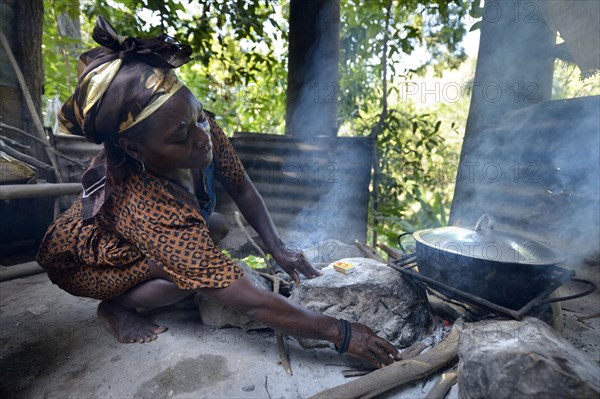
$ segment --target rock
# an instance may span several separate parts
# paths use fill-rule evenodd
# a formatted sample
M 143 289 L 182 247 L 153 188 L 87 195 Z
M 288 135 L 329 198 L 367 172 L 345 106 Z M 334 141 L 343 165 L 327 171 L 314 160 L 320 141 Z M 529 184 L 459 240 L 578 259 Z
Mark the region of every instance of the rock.
M 292 293 L 289 299 L 311 310 L 331 316 L 365 324 L 398 347 L 406 347 L 428 334 L 431 323 L 431 315 L 425 293 L 422 289 L 404 278 L 400 273 L 383 264 L 368 258 L 345 258 L 341 260 L 354 265 L 354 272 L 347 274 L 339 273 L 330 265 L 322 269 L 323 275 L 317 278 L 303 281 Z M 322 341 L 318 342 L 301 338 L 300 342 L 304 347 L 327 346 L 331 344 Z
M 464 398 L 492 398 L 496 399 L 528 397 L 549 398 L 585 398 L 600 397 L 600 366 L 559 335 L 546 324 L 536 318 L 527 318 L 522 321 L 488 321 L 466 324 L 459 341 L 459 397 Z
M 255 385 L 246 385 L 242 387 L 242 391 L 247 392 L 251 392 L 255 390 Z
M 250 319 L 237 311 L 229 307 L 212 300 L 204 296 L 199 303 L 199 309 L 202 320 L 205 325 L 218 328 L 234 327 L 238 327 L 247 331 L 252 330 L 266 328 L 264 324 Z M 271 283 L 266 280 L 244 262 L 238 260 L 238 266 L 240 266 L 246 275 L 250 276 L 255 284 L 260 288 L 268 291 L 272 291 Z
M 49 311 L 50 309 L 44 304 L 39 304 L 28 307 L 27 309 L 30 313 L 36 316 L 39 316 Z
M 309 262 L 317 269 L 321 269 L 334 262 L 344 258 L 348 258 L 363 257 L 363 255 L 359 249 L 354 245 L 349 245 L 337 240 L 327 240 L 311 247 L 302 249 L 303 252 Z

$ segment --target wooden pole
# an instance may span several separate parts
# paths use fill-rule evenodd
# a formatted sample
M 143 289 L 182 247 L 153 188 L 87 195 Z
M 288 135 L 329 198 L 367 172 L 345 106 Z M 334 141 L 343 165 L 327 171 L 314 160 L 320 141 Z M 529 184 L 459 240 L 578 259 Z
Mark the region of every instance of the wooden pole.
M 80 193 L 82 188 L 80 183 L 46 183 L 44 184 L 28 184 L 6 185 L 0 185 L 0 200 L 28 198 L 32 198 L 55 197 L 65 195 L 75 195 Z
M 23 75 L 6 38 L 1 28 L 0 31 L 0 41 L 18 79 L 28 109 L 30 113 L 36 129 L 35 130 L 41 140 L 42 139 L 49 144 L 39 115 L 37 112 Z M 64 180 L 62 176 L 53 152 L 48 149 L 48 147 L 44 146 L 45 151 L 54 170 L 55 175 L 59 183 L 64 183 Z

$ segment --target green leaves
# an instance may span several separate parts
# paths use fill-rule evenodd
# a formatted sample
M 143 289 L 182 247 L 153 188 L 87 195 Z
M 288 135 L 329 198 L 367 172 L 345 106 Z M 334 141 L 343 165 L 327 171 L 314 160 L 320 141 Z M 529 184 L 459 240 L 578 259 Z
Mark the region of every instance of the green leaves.
M 481 7 L 481 0 L 473 0 L 471 4 L 471 8 L 469 10 L 469 16 L 474 19 L 478 19 L 482 18 L 483 14 L 483 7 Z M 470 27 L 469 32 L 475 31 L 479 29 L 480 29 L 482 21 L 477 21 Z

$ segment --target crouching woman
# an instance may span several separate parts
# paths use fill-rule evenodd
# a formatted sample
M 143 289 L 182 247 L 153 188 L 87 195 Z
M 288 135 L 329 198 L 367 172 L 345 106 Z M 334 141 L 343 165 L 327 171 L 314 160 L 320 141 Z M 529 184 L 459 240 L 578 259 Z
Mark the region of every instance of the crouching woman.
M 100 300 L 97 314 L 107 330 L 123 343 L 152 341 L 166 329 L 142 318 L 135 309 L 169 305 L 195 292 L 227 305 L 275 329 L 291 335 L 328 340 L 344 351 L 379 366 L 391 363 L 399 353 L 389 342 L 375 335 L 368 327 L 315 313 L 290 302 L 283 296 L 260 289 L 216 245 L 225 230 L 214 213 L 213 179 L 218 179 L 265 243 L 276 262 L 298 283 L 300 273 L 311 279 L 319 275 L 299 252 L 286 249 L 259 194 L 246 173 L 227 137 L 190 91 L 178 79 L 173 70 L 190 60 L 190 48 L 165 35 L 149 40 L 119 36 L 105 19 L 100 18 L 92 36 L 101 46 L 85 53 L 80 58 L 78 85 L 73 95 L 63 106 L 60 117 L 63 128 L 104 146 L 103 151 L 94 159 L 82 178 L 83 192 L 80 198 L 50 225 L 36 258 L 54 283 L 71 294 Z

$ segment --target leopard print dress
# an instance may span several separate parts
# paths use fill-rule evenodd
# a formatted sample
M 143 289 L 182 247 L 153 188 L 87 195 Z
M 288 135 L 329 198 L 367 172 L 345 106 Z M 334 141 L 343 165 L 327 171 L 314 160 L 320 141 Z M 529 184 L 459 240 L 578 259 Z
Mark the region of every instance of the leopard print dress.
M 242 271 L 231 259 L 224 255 L 210 238 L 207 223 L 202 215 L 198 198 L 175 184 L 149 174 L 131 173 L 113 192 L 91 223 L 83 223 L 81 199 L 76 200 L 72 206 L 51 224 L 42 242 L 37 258 L 38 263 L 45 268 L 51 281 L 73 295 L 103 300 L 113 298 L 150 279 L 149 260 L 155 261 L 180 289 L 219 288 L 226 287 L 242 277 Z M 237 184 L 244 179 L 245 171 L 229 140 L 214 121 L 210 120 L 211 124 L 213 145 L 216 157 L 215 177 L 222 182 Z

